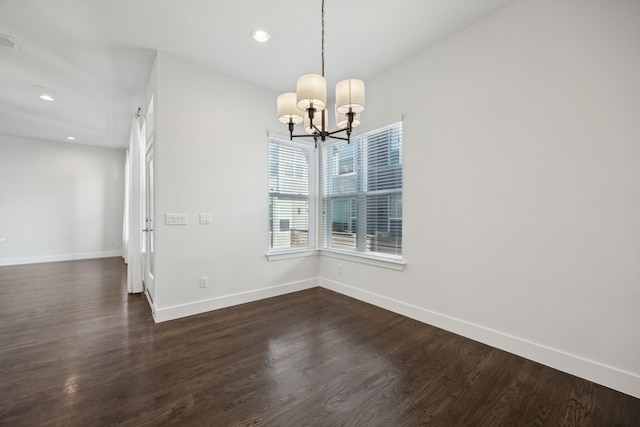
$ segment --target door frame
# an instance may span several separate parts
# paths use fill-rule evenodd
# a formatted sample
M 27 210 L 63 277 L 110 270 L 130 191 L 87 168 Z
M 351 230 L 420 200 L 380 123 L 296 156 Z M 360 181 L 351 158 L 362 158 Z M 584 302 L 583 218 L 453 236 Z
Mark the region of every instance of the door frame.
M 144 167 L 144 228 L 144 244 L 142 254 L 142 266 L 143 270 L 142 274 L 144 291 L 153 307 L 155 296 L 155 198 L 155 151 L 154 136 L 152 132 L 146 141 L 146 145 Z

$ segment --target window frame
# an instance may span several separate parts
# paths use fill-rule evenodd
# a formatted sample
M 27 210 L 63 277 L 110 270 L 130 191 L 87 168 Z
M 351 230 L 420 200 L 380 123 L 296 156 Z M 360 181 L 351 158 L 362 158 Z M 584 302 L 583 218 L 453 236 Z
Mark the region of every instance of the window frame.
M 268 142 L 275 140 L 286 145 L 303 147 L 309 150 L 313 158 L 314 175 L 309 177 L 316 181 L 309 184 L 310 192 L 313 188 L 315 206 L 312 213 L 311 203 L 309 207 L 309 246 L 304 248 L 272 248 L 268 241 L 268 249 L 265 256 L 268 261 L 274 261 L 313 256 L 321 256 L 340 260 L 344 260 L 403 272 L 407 263 L 402 252 L 398 254 L 387 254 L 376 252 L 363 252 L 325 247 L 323 232 L 324 222 L 323 213 L 327 209 L 324 205 L 323 186 L 322 151 L 341 141 L 327 140 L 314 149 L 314 143 L 307 141 L 290 141 L 289 137 L 269 132 Z M 404 174 L 402 148 L 402 119 L 389 125 L 378 127 L 360 135 L 371 134 L 393 126 L 400 126 L 400 151 L 397 162 L 391 162 L 393 148 L 390 142 L 387 148 L 388 158 L 386 168 L 400 167 L 402 178 Z M 357 212 L 366 212 L 366 203 L 363 198 L 345 196 L 351 206 L 355 200 Z M 344 177 L 356 175 L 357 163 L 363 161 L 356 153 L 353 157 L 353 171 L 338 174 Z M 356 221 L 356 228 L 365 222 L 358 217 Z M 271 191 L 268 191 L 269 207 L 271 204 Z M 353 219 L 350 215 L 349 220 L 351 228 Z M 387 197 L 389 203 L 394 194 Z M 402 189 L 399 196 L 404 200 Z M 271 152 L 269 151 L 269 165 L 271 161 Z M 387 222 L 395 219 L 388 217 Z M 268 215 L 268 221 L 273 219 Z M 359 138 L 357 134 L 353 139 Z M 354 209 L 350 206 L 350 212 Z M 311 191 L 309 200 L 311 202 Z
M 267 218 L 268 222 L 267 233 L 267 256 L 268 260 L 277 259 L 284 259 L 301 256 L 317 254 L 316 232 L 317 228 L 317 154 L 314 146 L 295 141 L 289 141 L 287 137 L 273 134 L 269 134 L 268 141 L 268 147 L 267 196 L 268 200 L 267 209 Z M 285 211 L 288 206 L 273 206 L 276 194 L 284 194 L 283 200 L 307 200 L 307 214 L 306 218 L 308 238 L 306 246 L 274 247 L 274 228 L 277 221 L 279 225 L 283 219 L 289 219 L 289 234 L 294 222 L 293 218 L 282 218 L 279 210 L 278 219 L 274 215 L 275 211 L 284 208 Z M 274 167 L 273 162 L 274 156 L 278 156 L 277 152 L 272 151 L 272 146 L 283 147 L 290 150 L 298 150 L 307 157 L 307 181 L 306 186 L 307 190 L 306 199 L 304 194 L 296 194 L 283 192 L 279 187 L 277 192 L 272 187 L 272 169 L 276 170 L 280 177 L 285 177 L 290 180 L 304 178 L 304 168 L 298 163 L 283 168 L 281 161 Z M 292 205 L 289 207 L 292 213 L 296 208 L 299 213 L 300 208 Z
M 347 174 L 341 173 L 341 160 L 336 153 L 348 147 L 344 141 L 325 142 L 321 147 L 319 158 L 320 165 L 318 172 L 321 185 L 319 195 L 322 211 L 320 220 L 321 246 L 322 255 L 326 251 L 335 254 L 347 254 L 351 257 L 366 258 L 378 261 L 387 260 L 404 266 L 402 250 L 402 209 L 403 197 L 402 120 L 389 125 L 383 126 L 352 138 L 351 144 L 358 144 L 353 148 L 354 172 Z M 341 200 L 356 200 L 358 214 L 354 247 L 333 243 L 335 214 L 333 203 Z M 373 245 L 377 243 L 377 235 L 367 234 L 367 226 L 376 228 L 380 225 L 386 224 L 386 232 L 391 238 L 393 228 L 390 224 L 394 221 L 400 221 L 400 231 L 396 236 L 396 246 L 387 246 L 388 250 L 380 251 L 373 249 Z M 385 188 L 371 188 L 369 173 L 371 168 L 370 162 L 377 163 L 376 171 L 393 176 L 393 169 L 399 169 L 399 187 Z M 386 221 L 375 215 L 374 223 L 367 221 L 371 211 L 367 209 L 367 201 L 376 205 L 376 198 L 383 198 L 385 207 Z M 380 135 L 384 132 L 390 132 L 391 137 L 387 139 L 387 147 L 381 147 Z M 392 199 L 400 197 L 400 209 L 393 209 L 393 218 L 391 206 Z M 328 166 L 324 164 L 331 155 L 336 156 Z M 344 181 L 341 185 L 338 180 L 353 179 L 350 183 Z M 345 157 L 351 157 L 352 153 L 345 153 Z M 326 189 L 337 185 L 338 189 Z M 386 155 L 380 156 L 381 148 Z M 328 173 L 327 168 L 332 170 L 339 169 Z M 326 150 L 334 150 L 333 154 Z M 342 178 L 346 175 L 352 178 Z M 367 144 L 379 144 L 370 146 Z M 398 211 L 401 216 L 397 217 Z

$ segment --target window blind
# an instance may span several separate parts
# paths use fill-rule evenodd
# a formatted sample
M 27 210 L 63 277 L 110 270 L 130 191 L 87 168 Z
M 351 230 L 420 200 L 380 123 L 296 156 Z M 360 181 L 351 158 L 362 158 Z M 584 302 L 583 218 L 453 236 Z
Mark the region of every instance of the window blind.
M 402 252 L 402 123 L 400 122 L 353 138 L 350 144 L 345 141 L 341 141 L 322 147 L 323 247 L 367 253 L 375 253 L 400 256 Z
M 310 144 L 305 145 L 270 137 L 269 142 L 269 246 L 271 250 L 294 248 L 306 248 L 315 247 L 314 231 L 316 203 L 315 183 L 316 171 L 315 148 Z

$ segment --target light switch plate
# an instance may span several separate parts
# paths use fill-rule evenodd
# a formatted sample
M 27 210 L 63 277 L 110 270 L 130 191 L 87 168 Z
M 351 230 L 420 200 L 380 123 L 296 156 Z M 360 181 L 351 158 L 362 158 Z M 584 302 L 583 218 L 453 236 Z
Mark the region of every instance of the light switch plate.
M 165 214 L 165 225 L 187 225 L 188 223 L 188 214 L 177 214 L 171 213 L 173 214 Z
M 200 213 L 199 216 L 199 220 L 200 224 L 211 224 L 212 222 L 212 214 L 210 213 Z

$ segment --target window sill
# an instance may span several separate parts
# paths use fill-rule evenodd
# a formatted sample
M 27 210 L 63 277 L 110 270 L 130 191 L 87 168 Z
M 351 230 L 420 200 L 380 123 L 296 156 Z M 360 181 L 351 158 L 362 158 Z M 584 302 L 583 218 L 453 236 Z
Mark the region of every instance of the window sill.
M 274 261 L 290 259 L 300 258 L 318 255 L 320 251 L 316 249 L 305 249 L 301 250 L 284 250 L 276 252 L 269 252 L 265 255 L 268 261 Z
M 371 255 L 352 252 L 339 251 L 332 249 L 323 249 L 319 251 L 320 256 L 324 256 L 351 261 L 399 271 L 403 271 L 406 266 L 406 262 L 399 258 L 395 258 Z
M 275 261 L 301 258 L 318 255 L 333 258 L 351 261 L 374 266 L 400 271 L 404 270 L 406 266 L 406 262 L 399 258 L 395 258 L 340 251 L 332 249 L 305 249 L 301 250 L 284 250 L 277 252 L 269 252 L 265 254 L 268 261 Z

